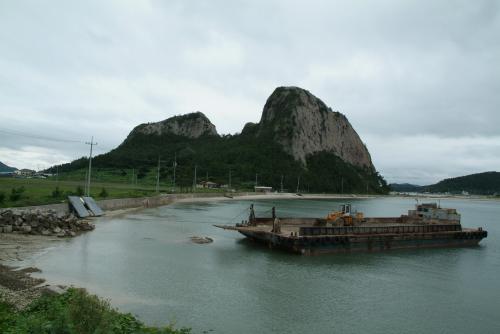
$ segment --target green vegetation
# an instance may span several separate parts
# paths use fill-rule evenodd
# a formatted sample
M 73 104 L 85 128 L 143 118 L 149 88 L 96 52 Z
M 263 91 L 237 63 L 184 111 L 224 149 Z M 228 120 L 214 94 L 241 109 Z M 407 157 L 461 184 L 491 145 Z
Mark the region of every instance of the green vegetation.
M 52 197 L 55 198 L 61 198 L 63 196 L 63 192 L 59 189 L 59 186 L 56 186 L 56 187 L 52 193 Z
M 65 181 L 57 181 L 52 178 L 44 179 L 12 178 L 1 177 L 0 180 L 0 207 L 16 207 L 59 203 L 67 201 L 67 195 L 83 195 L 83 189 L 84 181 L 72 180 L 68 176 Z M 135 197 L 152 196 L 156 194 L 155 183 L 149 181 L 149 177 L 132 184 L 129 182 L 119 182 L 115 180 L 107 180 L 104 182 L 101 177 L 98 181 L 93 178 L 91 186 L 91 196 L 95 198 L 126 198 Z M 6 191 L 10 192 L 12 188 L 18 188 L 24 187 L 24 191 L 21 198 L 15 201 L 11 201 L 9 196 L 6 195 Z M 166 183 L 162 181 L 160 184 L 160 192 L 165 193 L 172 191 L 170 183 Z M 197 189 L 197 192 L 221 192 L 224 190 L 216 189 Z M 192 192 L 192 185 L 189 187 L 178 187 L 175 191 Z M 103 197 L 102 189 L 105 189 L 106 197 Z M 130 175 L 132 170 L 127 170 Z
M 22 196 L 25 191 L 25 190 L 24 186 L 19 186 L 21 187 L 13 188 L 11 189 L 11 193 L 9 197 L 9 199 L 11 202 L 15 202 L 19 200 Z
M 434 192 L 441 192 L 460 193 L 465 190 L 471 194 L 476 194 L 491 195 L 500 193 L 500 172 L 493 172 L 487 172 L 474 174 L 453 178 L 443 180 L 433 185 L 422 187 L 423 191 Z
M 284 189 L 295 191 L 300 176 L 300 192 L 327 192 L 364 193 L 376 194 L 389 192 L 385 181 L 375 170 L 368 168 L 358 168 L 342 160 L 331 153 L 319 153 L 307 157 L 307 168 L 282 149 L 281 145 L 275 142 L 271 129 L 260 129 L 256 126 L 247 125 L 241 135 L 205 136 L 195 139 L 169 134 L 159 135 L 150 135 L 134 132 L 117 148 L 106 154 L 97 156 L 92 160 L 95 168 L 92 173 L 93 178 L 100 181 L 147 185 L 154 187 L 158 169 L 158 157 L 160 157 L 160 183 L 168 188 L 173 188 L 174 156 L 178 164 L 175 170 L 177 191 L 190 191 L 193 185 L 194 171 L 196 165 L 198 182 L 204 180 L 211 181 L 220 184 L 228 184 L 230 172 L 232 188 L 245 191 L 253 190 L 257 173 L 259 185 L 271 186 L 276 190 L 280 190 L 282 175 Z M 85 178 L 85 169 L 88 163 L 88 159 L 82 158 L 58 167 L 62 180 L 74 177 Z M 57 169 L 53 167 L 47 171 L 54 173 Z
M 75 194 L 78 196 L 82 196 L 84 195 L 84 191 L 82 187 L 81 186 L 77 186 Z
M 0 179 L 0 207 L 15 207 L 37 205 L 60 203 L 66 201 L 68 195 L 82 195 L 84 182 L 76 180 L 57 181 L 52 178 L 46 179 L 33 179 L 11 178 L 4 177 Z M 98 198 L 103 188 L 105 188 L 109 198 L 123 198 L 149 196 L 154 194 L 155 190 L 153 186 L 143 185 L 135 185 L 113 182 L 93 182 L 91 189 L 91 196 Z M 21 192 L 22 196 L 18 198 L 17 194 L 20 187 L 25 189 Z M 11 198 L 11 189 L 15 189 L 16 194 L 15 198 Z M 8 190 L 9 196 L 5 195 Z M 4 195 L 2 201 L 2 193 Z M 162 190 L 167 190 L 163 187 Z
M 483 173 L 473 174 L 459 177 L 446 179 L 432 185 L 424 186 L 420 186 L 409 184 L 389 184 L 390 188 L 394 191 L 403 192 L 423 192 L 440 193 L 461 194 L 464 190 L 470 194 L 481 195 L 491 195 L 498 196 L 500 193 L 500 172 L 485 172 Z
M 22 334 L 26 333 L 49 334 L 74 334 L 109 333 L 124 334 L 128 333 L 173 334 L 186 334 L 192 331 L 186 328 L 176 329 L 171 326 L 161 328 L 149 327 L 145 325 L 131 314 L 124 314 L 111 307 L 108 301 L 103 300 L 96 296 L 88 294 L 85 290 L 71 288 L 66 293 L 59 295 L 43 296 L 36 300 L 25 311 L 15 312 L 13 307 L 0 301 L 0 333 L 7 334 Z
M 392 183 L 388 185 L 390 187 L 392 191 L 401 192 L 418 192 L 422 191 L 422 187 L 420 186 L 407 183 L 397 184 L 399 183 Z
M 100 193 L 99 192 L 99 197 L 103 198 L 107 198 L 109 194 L 108 193 L 104 187 L 103 187 Z

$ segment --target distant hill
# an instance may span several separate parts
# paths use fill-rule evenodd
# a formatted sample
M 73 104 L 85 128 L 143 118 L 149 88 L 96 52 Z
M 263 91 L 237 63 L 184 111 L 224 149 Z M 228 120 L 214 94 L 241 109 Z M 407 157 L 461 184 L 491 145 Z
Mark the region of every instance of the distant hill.
M 399 192 L 419 192 L 422 190 L 422 186 L 406 183 L 399 184 L 397 183 L 391 183 L 393 184 L 389 184 L 389 186 L 392 191 Z
M 257 177 L 259 185 L 271 186 L 278 191 L 282 187 L 294 192 L 299 184 L 299 191 L 361 193 L 387 193 L 389 189 L 385 181 L 375 169 L 368 151 L 361 139 L 344 115 L 331 109 L 322 101 L 308 91 L 297 87 L 278 87 L 269 97 L 264 106 L 260 123 L 247 123 L 240 134 L 230 135 L 219 135 L 215 127 L 205 115 L 199 112 L 173 117 L 160 122 L 137 125 L 117 148 L 93 159 L 93 167 L 98 168 L 135 169 L 138 178 L 156 172 L 159 158 L 161 159 L 160 182 L 167 183 L 172 181 L 174 156 L 176 159 L 176 185 L 188 187 L 192 185 L 195 166 L 199 180 L 209 175 L 209 181 L 227 184 L 230 171 L 232 186 L 247 188 L 252 188 Z M 84 169 L 88 162 L 83 158 L 59 167 L 59 172 Z
M 460 193 L 465 190 L 471 194 L 479 194 L 490 195 L 495 193 L 500 194 L 500 172 L 490 171 L 491 172 L 486 172 L 474 174 L 458 177 L 446 179 L 432 185 L 422 187 L 422 191 L 434 192 L 438 192 L 442 193 L 446 192 L 455 193 Z
M 8 166 L 1 162 L 0 163 L 0 173 L 6 173 L 13 172 L 17 169 L 16 168 Z

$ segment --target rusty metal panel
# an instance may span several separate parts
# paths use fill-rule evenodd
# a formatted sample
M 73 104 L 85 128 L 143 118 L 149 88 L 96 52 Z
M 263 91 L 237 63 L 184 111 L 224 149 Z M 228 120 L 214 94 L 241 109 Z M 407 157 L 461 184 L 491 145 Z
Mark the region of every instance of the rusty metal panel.
M 95 216 L 102 216 L 104 213 L 100 207 L 97 204 L 92 197 L 83 197 L 85 204 L 93 214 Z
M 90 214 L 88 210 L 85 206 L 84 202 L 82 198 L 77 196 L 68 196 L 68 200 L 71 206 L 74 210 L 78 216 L 78 217 L 83 218 L 90 216 Z

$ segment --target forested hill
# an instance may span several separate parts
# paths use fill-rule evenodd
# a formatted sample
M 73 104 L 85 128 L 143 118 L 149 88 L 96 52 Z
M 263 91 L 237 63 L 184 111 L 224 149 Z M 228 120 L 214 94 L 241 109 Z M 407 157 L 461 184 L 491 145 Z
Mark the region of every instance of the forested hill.
M 432 185 L 422 187 L 422 191 L 434 192 L 438 192 L 442 193 L 446 192 L 455 193 L 459 193 L 463 191 L 467 191 L 471 194 L 481 194 L 490 195 L 495 193 L 500 194 L 500 172 L 491 171 L 489 172 L 479 173 L 470 175 L 446 179 Z
M 406 183 L 392 183 L 388 185 L 392 191 L 399 192 L 419 192 L 422 190 L 422 186 Z
M 258 185 L 272 186 L 276 190 L 281 189 L 281 180 L 285 190 L 296 191 L 299 184 L 299 191 L 347 193 L 386 193 L 389 187 L 373 166 L 367 149 L 344 115 L 334 112 L 319 99 L 307 91 L 296 87 L 278 87 L 266 102 L 260 123 L 248 123 L 239 135 L 219 135 L 211 122 L 200 112 L 170 118 L 162 122 L 142 124 L 135 128 L 120 146 L 108 153 L 95 157 L 92 164 L 96 168 L 136 169 L 139 178 L 156 169 L 160 158 L 160 182 L 167 184 L 173 180 L 173 165 L 176 158 L 176 185 L 192 186 L 195 166 L 199 180 L 207 178 L 217 183 L 228 184 L 230 172 L 232 187 L 252 188 L 257 177 Z M 88 159 L 83 158 L 59 167 L 60 172 L 85 168 Z
M 1 162 L 0 163 L 0 173 L 7 173 L 12 172 L 16 170 L 16 168 L 10 167 Z

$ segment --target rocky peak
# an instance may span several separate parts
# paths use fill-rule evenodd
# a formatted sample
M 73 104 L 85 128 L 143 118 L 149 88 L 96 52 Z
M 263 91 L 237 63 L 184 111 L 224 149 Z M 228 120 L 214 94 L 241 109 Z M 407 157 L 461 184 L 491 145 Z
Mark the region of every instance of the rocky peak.
M 141 124 L 134 129 L 132 133 L 140 133 L 150 135 L 156 135 L 171 134 L 188 137 L 189 138 L 198 138 L 202 136 L 218 136 L 215 125 L 213 125 L 207 117 L 201 112 L 197 111 L 197 112 L 172 117 L 160 122 Z
M 280 143 L 286 151 L 299 160 L 306 163 L 306 155 L 322 151 L 332 152 L 347 162 L 360 167 L 373 168 L 370 154 L 358 135 L 344 115 L 333 111 L 322 101 L 308 91 L 298 87 L 278 87 L 271 95 L 266 102 L 259 125 L 259 134 L 268 133 L 273 133 L 274 139 Z

